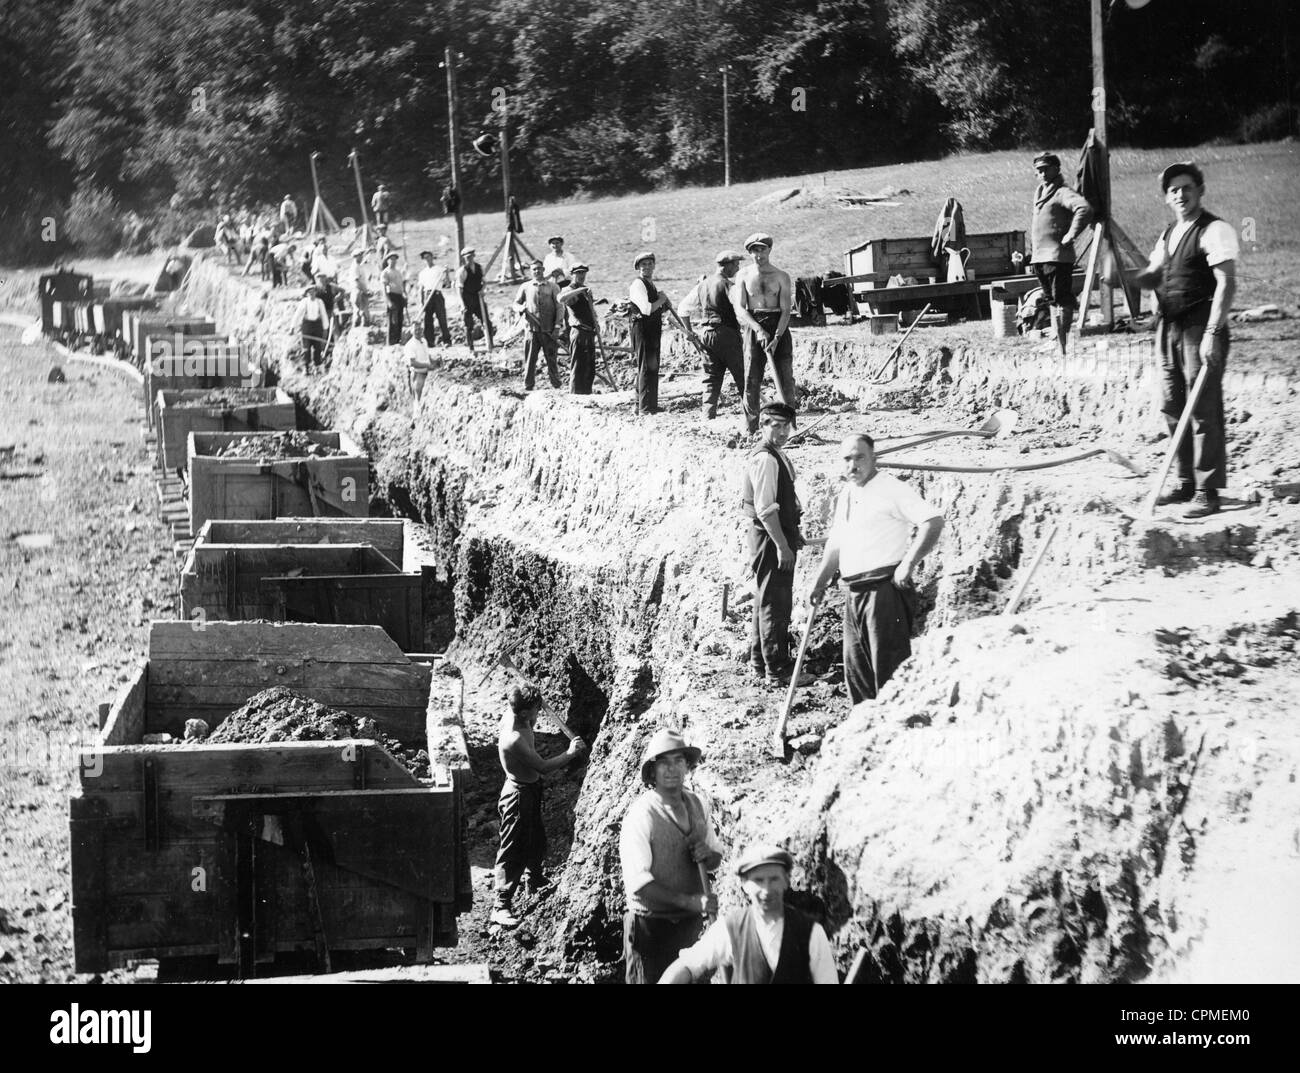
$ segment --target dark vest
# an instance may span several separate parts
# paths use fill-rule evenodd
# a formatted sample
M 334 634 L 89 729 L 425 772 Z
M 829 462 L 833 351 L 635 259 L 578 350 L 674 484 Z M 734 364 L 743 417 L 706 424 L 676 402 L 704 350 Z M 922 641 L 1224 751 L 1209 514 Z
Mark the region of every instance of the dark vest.
M 467 265 L 463 266 L 464 280 L 460 287 L 461 295 L 468 294 L 476 295 L 481 291 L 483 283 L 483 268 L 477 262 L 471 266 Z
M 751 455 L 751 459 L 761 453 L 769 453 L 777 462 L 777 502 L 780 527 L 791 549 L 798 550 L 804 543 L 799 530 L 801 515 L 798 509 L 794 481 L 776 449 L 764 441 Z M 742 491 L 742 498 L 752 512 L 753 506 L 753 490 L 750 484 L 747 468 Z M 755 518 L 753 524 L 761 532 L 766 532 L 761 521 Z
M 1187 230 L 1174 250 L 1170 251 L 1167 245 L 1172 226 L 1162 233 L 1160 241 L 1165 253 L 1163 276 L 1157 291 L 1161 313 L 1167 318 L 1176 319 L 1186 316 L 1212 301 L 1216 285 L 1215 276 L 1200 245 L 1200 239 L 1205 229 L 1219 218 L 1204 210 Z
M 664 311 L 662 307 L 649 316 L 644 315 L 634 303 L 629 301 L 630 313 L 630 321 L 635 322 L 640 322 L 643 330 L 654 332 L 660 329 Z M 652 282 L 646 280 L 642 280 L 649 301 L 652 305 L 659 297 L 659 292 Z
M 776 968 L 770 968 L 764 955 L 752 906 L 726 914 L 725 923 L 732 944 L 733 960 L 727 982 L 733 984 L 813 984 L 810 966 L 810 938 L 814 922 L 811 917 L 789 906 L 784 907 L 784 928 Z
M 734 307 L 730 298 L 730 286 L 726 279 L 715 274 L 698 283 L 700 302 L 704 324 L 716 323 L 733 330 L 740 330 Z

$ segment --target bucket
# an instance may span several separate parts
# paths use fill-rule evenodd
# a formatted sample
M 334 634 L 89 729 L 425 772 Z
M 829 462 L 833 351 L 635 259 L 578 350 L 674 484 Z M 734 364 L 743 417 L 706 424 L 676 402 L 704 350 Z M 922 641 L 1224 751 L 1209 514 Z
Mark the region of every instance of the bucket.
M 896 329 L 896 317 L 892 314 L 874 314 L 869 316 L 868 321 L 869 332 L 873 336 L 881 336 L 893 333 Z
M 992 320 L 992 333 L 995 338 L 1005 338 L 1017 336 L 1017 321 L 1018 305 L 1015 301 L 1006 302 L 994 300 L 991 302 Z

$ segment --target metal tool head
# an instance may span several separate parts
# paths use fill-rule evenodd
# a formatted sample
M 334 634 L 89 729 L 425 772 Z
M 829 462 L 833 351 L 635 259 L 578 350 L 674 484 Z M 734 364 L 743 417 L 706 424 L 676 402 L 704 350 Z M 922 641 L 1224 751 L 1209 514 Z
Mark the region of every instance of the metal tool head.
M 1104 453 L 1110 461 L 1127 469 L 1135 475 L 1141 477 L 1146 476 L 1146 471 L 1140 467 L 1127 457 L 1115 451 L 1108 449 L 1104 449 Z
M 1013 432 L 1018 422 L 1018 413 L 1010 409 L 1002 409 L 990 416 L 979 428 L 979 432 L 993 438 L 1005 438 Z

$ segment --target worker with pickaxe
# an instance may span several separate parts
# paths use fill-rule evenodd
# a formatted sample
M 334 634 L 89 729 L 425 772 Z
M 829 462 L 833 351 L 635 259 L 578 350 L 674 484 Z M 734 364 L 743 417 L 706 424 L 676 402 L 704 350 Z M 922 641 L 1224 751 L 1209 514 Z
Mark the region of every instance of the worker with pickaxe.
M 451 346 L 452 340 L 448 326 L 445 301 L 441 290 L 447 283 L 449 273 L 445 266 L 435 267 L 435 254 L 429 250 L 423 250 L 420 255 L 426 265 L 417 275 L 422 303 L 421 316 L 425 344 L 433 345 L 435 339 L 434 324 L 436 318 L 439 337 L 443 346 Z
M 792 308 L 793 289 L 789 274 L 771 264 L 769 258 L 774 239 L 766 233 L 753 233 L 745 241 L 745 249 L 754 261 L 736 275 L 731 294 L 738 321 L 744 331 L 747 366 L 745 409 L 749 431 L 757 433 L 762 383 L 767 362 L 771 359 L 775 388 L 779 401 L 795 412 L 799 407 L 793 372 L 792 344 L 788 329 Z
M 591 394 L 596 370 L 596 337 L 599 327 L 592 293 L 586 284 L 588 266 L 579 262 L 570 269 L 572 281 L 561 293 L 560 300 L 565 308 L 569 331 L 571 364 L 570 389 L 572 394 Z
M 717 268 L 713 274 L 703 277 L 677 308 L 677 312 L 689 334 L 693 337 L 696 326 L 701 331 L 700 344 L 704 358 L 703 403 L 706 420 L 715 419 L 725 376 L 730 373 L 742 402 L 745 397 L 742 344 L 737 316 L 731 298 L 732 281 L 739 270 L 743 255 L 731 250 L 722 250 L 716 257 Z
M 587 750 L 581 737 L 572 737 L 566 752 L 544 759 L 535 748 L 535 724 L 545 706 L 540 691 L 532 683 L 518 682 L 509 692 L 510 711 L 502 717 L 498 737 L 499 760 L 506 777 L 498 801 L 500 825 L 498 854 L 495 865 L 495 899 L 490 922 L 505 927 L 515 927 L 519 922 L 512 909 L 513 897 L 522 879 L 526 879 L 527 893 L 534 895 L 544 893 L 550 886 L 543 869 L 547 843 L 542 817 L 543 775 L 563 768 Z
M 534 389 L 538 351 L 544 352 L 551 386 L 560 388 L 557 361 L 558 334 L 564 323 L 564 308 L 560 300 L 560 292 L 555 283 L 544 277 L 544 263 L 540 259 L 530 262 L 531 278 L 521 285 L 514 300 L 514 308 L 524 315 L 528 323 L 525 339 L 525 391 Z

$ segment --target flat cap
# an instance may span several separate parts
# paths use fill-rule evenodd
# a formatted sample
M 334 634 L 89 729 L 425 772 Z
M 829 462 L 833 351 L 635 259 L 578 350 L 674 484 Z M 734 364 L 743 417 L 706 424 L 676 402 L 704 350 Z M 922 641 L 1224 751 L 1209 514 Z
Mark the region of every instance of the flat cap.
M 465 255 L 476 253 L 476 248 L 471 246 L 465 246 L 460 251 L 460 256 L 467 256 Z
M 572 266 L 570 270 L 572 272 L 585 271 L 589 271 L 589 266 L 584 263 L 579 263 Z
M 564 243 L 564 238 L 559 235 L 550 237 L 546 240 L 548 244 L 556 242 Z
M 755 232 L 745 239 L 743 245 L 747 251 L 754 246 L 759 245 L 771 248 L 773 245 L 773 240 L 771 236 L 762 232 Z
M 636 254 L 633 260 L 633 266 L 635 270 L 644 260 L 656 260 L 655 253 L 644 250 Z
M 760 866 L 770 864 L 780 865 L 789 873 L 793 866 L 793 859 L 790 853 L 776 845 L 761 843 L 750 847 L 742 854 L 735 868 L 736 874 L 742 878 L 749 872 Z
M 796 411 L 787 404 L 780 402 L 769 402 L 761 407 L 760 412 L 761 415 L 770 415 L 784 420 L 793 424 L 796 419 Z
M 529 262 L 529 267 L 544 267 L 544 262 L 540 259 L 534 259 Z
M 399 259 L 398 253 L 390 253 L 384 257 L 384 264 L 391 260 L 395 261 Z
M 1034 157 L 1034 162 L 1035 166 L 1042 164 L 1049 164 L 1060 168 L 1060 158 L 1055 154 L 1045 151 L 1038 154 Z
M 729 249 L 719 251 L 715 259 L 715 263 L 721 264 L 743 260 L 744 255 L 736 251 Z
M 429 250 L 424 250 L 420 252 L 419 256 L 423 258 L 424 257 L 435 258 L 435 254 Z
M 1165 168 L 1161 174 L 1161 191 L 1167 191 L 1170 184 L 1175 177 L 1186 174 L 1191 177 L 1197 186 L 1204 186 L 1204 177 L 1200 168 L 1193 161 L 1178 161 Z

